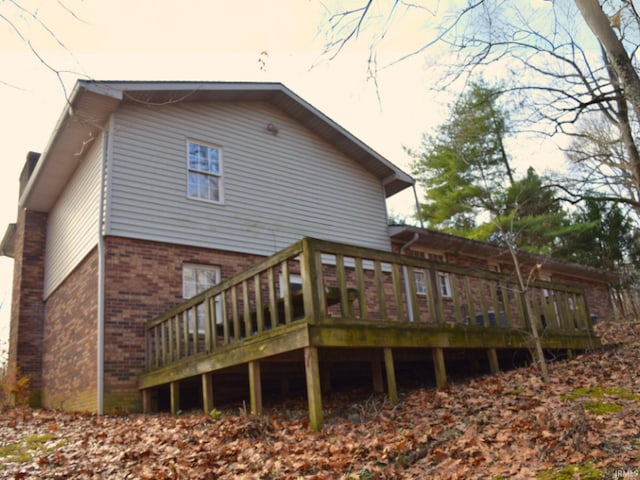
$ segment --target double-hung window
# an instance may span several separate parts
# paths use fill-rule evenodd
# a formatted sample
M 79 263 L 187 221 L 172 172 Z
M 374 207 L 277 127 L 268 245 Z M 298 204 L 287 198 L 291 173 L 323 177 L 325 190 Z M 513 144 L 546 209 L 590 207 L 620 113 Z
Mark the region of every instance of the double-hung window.
M 187 299 L 191 298 L 213 286 L 220 282 L 220 268 L 215 266 L 192 264 L 183 264 L 182 274 L 183 280 L 183 298 Z M 198 305 L 197 310 L 198 333 L 204 333 L 205 329 L 204 325 L 205 317 L 204 305 Z M 215 306 L 216 322 L 221 324 L 221 308 L 218 300 L 216 299 Z M 191 309 L 188 313 L 189 321 L 189 331 L 193 333 L 194 327 L 194 319 Z
M 213 286 L 220 282 L 220 268 L 216 266 L 201 265 L 195 264 L 183 264 L 183 298 L 188 299 Z
M 451 289 L 450 285 L 449 274 L 444 272 L 436 271 L 436 277 L 437 287 L 439 290 L 442 297 L 451 297 Z M 416 293 L 420 295 L 427 295 L 427 291 L 426 272 L 422 270 L 415 270 L 414 274 L 416 289 Z M 444 255 L 431 253 L 424 253 L 424 257 L 434 261 L 444 263 L 445 259 Z
M 188 169 L 188 197 L 198 199 L 214 202 L 222 202 L 222 149 L 216 146 L 199 142 L 188 140 L 187 145 Z
M 425 275 L 425 271 L 421 270 L 414 270 L 414 276 L 415 280 L 416 292 L 419 295 L 426 295 L 427 293 L 426 280 Z

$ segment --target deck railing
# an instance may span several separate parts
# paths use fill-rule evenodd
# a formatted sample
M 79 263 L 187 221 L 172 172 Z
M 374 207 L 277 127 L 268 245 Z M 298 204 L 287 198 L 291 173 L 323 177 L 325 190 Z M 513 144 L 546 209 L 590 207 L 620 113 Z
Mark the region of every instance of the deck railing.
M 146 325 L 147 366 L 149 370 L 172 364 L 187 357 L 210 353 L 220 348 L 283 327 L 299 320 L 320 324 L 327 318 L 352 322 L 422 322 L 439 326 L 452 325 L 529 330 L 531 321 L 535 321 L 539 331 L 590 331 L 591 323 L 583 289 L 547 282 L 533 281 L 523 293 L 514 278 L 509 275 L 364 248 L 306 238 L 255 265 L 241 274 L 217 285 L 182 303 Z M 301 285 L 291 282 L 295 275 L 301 275 Z

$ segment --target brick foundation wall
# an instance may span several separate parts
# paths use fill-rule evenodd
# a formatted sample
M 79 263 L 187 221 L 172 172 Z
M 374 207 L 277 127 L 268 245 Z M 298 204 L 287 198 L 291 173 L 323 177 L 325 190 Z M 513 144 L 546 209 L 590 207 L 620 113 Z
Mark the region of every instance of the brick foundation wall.
M 44 310 L 43 301 L 44 273 L 44 257 L 47 214 L 22 210 L 18 215 L 15 240 L 13 289 L 10 331 L 8 366 L 9 381 L 15 380 L 16 376 L 29 376 L 31 393 L 30 404 L 35 406 L 39 405 L 42 386 L 42 342 Z
M 126 411 L 137 411 L 141 409 L 140 396 L 138 389 L 138 377 L 145 369 L 145 343 L 144 326 L 146 321 L 155 317 L 182 301 L 182 266 L 186 263 L 220 266 L 222 281 L 243 271 L 263 257 L 208 249 L 108 236 L 105 240 L 106 261 L 105 273 L 105 412 Z
M 29 403 L 34 406 L 40 405 L 42 384 L 42 343 L 44 312 L 43 298 L 44 278 L 44 263 L 47 217 L 46 213 L 34 212 L 19 208 L 17 216 L 14 244 L 14 270 L 12 292 L 7 380 L 11 383 L 19 376 L 28 376 L 30 392 Z M 20 176 L 19 196 L 23 192 L 39 158 L 39 154 L 30 152 Z
M 577 279 L 573 277 L 565 277 L 559 274 L 553 274 L 553 282 L 570 284 L 576 286 L 584 288 L 588 306 L 591 315 L 595 315 L 599 321 L 607 321 L 612 319 L 614 314 L 608 285 L 602 283 L 598 284 L 582 279 Z
M 78 411 L 97 411 L 97 312 L 98 258 L 97 249 L 94 249 L 47 299 L 45 308 L 46 316 L 43 345 L 43 403 L 44 407 Z

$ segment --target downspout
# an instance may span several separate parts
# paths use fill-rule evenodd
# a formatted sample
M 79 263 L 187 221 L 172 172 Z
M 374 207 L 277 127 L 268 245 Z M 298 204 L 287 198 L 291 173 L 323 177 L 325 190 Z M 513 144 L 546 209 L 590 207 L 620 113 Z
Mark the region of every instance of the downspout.
M 403 267 L 403 275 L 404 279 L 405 293 L 407 300 L 407 310 L 410 323 L 414 321 L 414 314 L 411 301 L 410 300 L 410 292 L 408 274 L 408 270 L 405 264 Z M 421 212 L 420 204 L 418 199 L 416 187 L 415 188 L 415 181 L 412 186 L 418 219 L 420 223 L 420 227 L 424 229 L 424 223 Z M 419 233 L 415 231 L 413 237 L 405 244 L 400 249 L 400 254 L 404 255 L 407 249 L 413 245 L 419 238 Z
M 103 149 L 100 184 L 99 228 L 98 237 L 98 296 L 97 329 L 97 411 L 98 415 L 104 415 L 104 360 L 105 354 L 104 333 L 105 277 L 105 266 L 106 262 L 105 258 L 104 231 L 105 227 L 106 197 L 107 166 L 111 149 L 109 147 L 111 126 L 113 121 L 112 115 L 109 122 L 109 128 L 103 129 Z
M 417 193 L 416 187 L 414 182 L 412 186 L 414 197 L 417 215 L 420 225 L 420 227 L 424 229 L 424 223 L 421 211 L 421 209 Z
M 412 322 L 414 321 L 414 313 L 412 307 L 412 303 L 410 299 L 410 292 L 407 266 L 403 264 L 403 274 L 405 290 L 405 294 L 407 299 L 407 310 L 409 321 Z M 404 255 L 406 250 L 414 244 L 419 238 L 419 233 L 415 231 L 412 238 L 400 248 L 400 254 Z

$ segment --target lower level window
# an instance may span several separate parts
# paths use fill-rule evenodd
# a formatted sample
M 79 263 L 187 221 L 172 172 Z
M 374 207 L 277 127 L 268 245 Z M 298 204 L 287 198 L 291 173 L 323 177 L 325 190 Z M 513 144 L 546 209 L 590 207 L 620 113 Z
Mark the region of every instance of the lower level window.
M 440 272 L 436 272 L 437 279 L 438 283 L 438 287 L 440 288 L 440 292 L 443 297 L 451 297 L 451 289 L 450 285 L 449 276 L 447 273 Z
M 440 293 L 442 297 L 451 297 L 451 289 L 450 284 L 449 277 L 448 273 L 441 272 L 437 271 L 436 274 L 437 288 L 439 288 Z M 416 289 L 416 293 L 419 295 L 427 295 L 426 272 L 422 270 L 415 270 L 414 274 Z
M 183 279 L 183 298 L 187 299 L 191 298 L 215 285 L 220 282 L 220 268 L 216 266 L 201 265 L 195 264 L 184 264 L 182 273 Z M 205 333 L 205 316 L 204 305 L 197 306 L 197 318 L 193 318 L 193 314 L 190 309 L 188 313 L 189 329 L 190 333 L 195 330 L 194 322 L 197 320 L 197 327 L 198 333 Z M 216 321 L 218 324 L 222 321 L 219 301 L 216 301 L 215 307 Z
M 289 274 L 290 293 L 292 294 L 302 290 L 302 279 L 300 274 Z M 280 297 L 284 297 L 284 279 L 281 273 L 279 276 L 279 285 Z
M 220 268 L 216 266 L 201 265 L 193 264 L 183 264 L 183 298 L 188 299 L 215 285 L 220 282 Z

